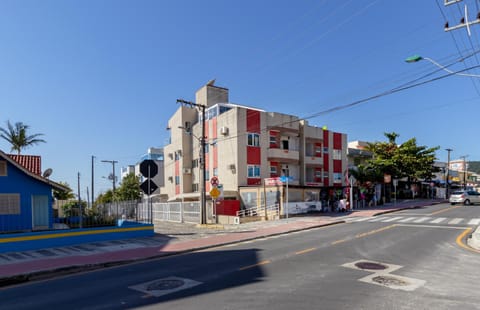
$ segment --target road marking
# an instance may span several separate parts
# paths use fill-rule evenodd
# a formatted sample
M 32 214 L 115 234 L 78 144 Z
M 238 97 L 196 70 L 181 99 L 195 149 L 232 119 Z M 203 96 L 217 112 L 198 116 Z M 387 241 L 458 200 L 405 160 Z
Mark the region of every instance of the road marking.
M 297 255 L 304 254 L 315 250 L 318 248 L 313 247 L 311 248 L 310 248 L 296 252 L 294 253 Z
M 470 228 L 466 228 L 456 239 L 456 243 L 461 247 L 472 252 L 479 253 L 480 253 L 480 251 L 470 247 L 463 242 L 464 238 L 472 231 L 472 228 L 468 227 Z
M 364 217 L 360 218 L 357 218 L 352 220 L 352 222 L 360 222 L 365 221 L 371 219 L 371 217 Z
M 455 229 L 465 229 L 469 227 L 450 226 L 432 225 L 428 225 L 410 224 L 396 224 L 397 226 L 404 227 L 412 227 L 419 228 L 417 227 L 426 228 L 438 228 Z
M 418 217 L 410 217 L 399 221 L 397 221 L 402 223 L 407 222 L 415 219 Z
M 459 208 L 462 206 L 453 206 L 451 207 L 437 211 L 431 213 L 428 215 L 434 215 L 444 212 L 449 211 L 453 209 Z
M 271 261 L 269 260 L 266 260 L 262 261 L 256 264 L 245 266 L 238 269 L 240 271 L 241 271 L 253 268 L 267 264 L 271 263 Z
M 437 224 L 442 222 L 446 220 L 448 218 L 446 218 L 440 217 L 442 218 L 438 218 L 430 222 L 430 223 L 434 223 Z
M 480 223 L 480 219 L 476 218 L 477 219 L 473 219 L 469 221 L 468 225 L 479 225 Z
M 380 221 L 385 219 L 387 217 L 377 217 L 368 221 L 371 222 L 375 222 Z
M 396 226 L 396 224 L 391 225 L 387 226 L 386 226 L 379 229 L 374 230 L 367 232 L 359 234 L 356 235 L 355 238 L 360 238 L 374 234 L 382 231 L 390 229 Z
M 456 218 L 452 219 L 452 220 L 448 222 L 448 224 L 452 224 L 454 225 L 459 223 L 464 220 L 462 219 L 464 218 Z
M 334 245 L 346 242 L 347 241 L 349 240 L 347 239 L 341 239 L 339 240 L 334 241 L 330 244 L 333 245 Z
M 402 217 L 394 217 L 381 221 L 384 222 L 390 222 L 398 220 L 404 218 Z
M 420 223 L 428 220 L 432 218 L 430 217 L 423 217 L 419 218 L 413 221 L 415 223 Z

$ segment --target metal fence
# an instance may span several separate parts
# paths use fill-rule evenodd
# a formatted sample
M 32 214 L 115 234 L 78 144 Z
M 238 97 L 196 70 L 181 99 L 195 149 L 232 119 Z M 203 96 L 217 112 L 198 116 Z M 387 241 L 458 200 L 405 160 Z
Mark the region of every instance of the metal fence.
M 152 203 L 152 207 L 153 221 L 167 221 L 176 222 L 183 223 L 181 222 L 194 223 L 200 223 L 201 219 L 200 212 L 200 202 L 173 202 L 171 203 Z

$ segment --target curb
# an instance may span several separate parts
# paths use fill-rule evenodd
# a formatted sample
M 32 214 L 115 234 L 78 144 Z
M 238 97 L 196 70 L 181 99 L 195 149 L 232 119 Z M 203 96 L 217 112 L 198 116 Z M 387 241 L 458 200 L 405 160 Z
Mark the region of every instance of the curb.
M 277 236 L 300 231 L 304 231 L 320 227 L 332 226 L 335 225 L 345 223 L 345 220 L 341 220 L 328 223 L 318 224 L 303 228 L 299 228 L 277 233 L 266 234 L 234 241 L 219 243 L 212 245 L 200 246 L 178 251 L 174 251 L 146 257 L 122 260 L 93 264 L 77 265 L 57 268 L 55 269 L 32 272 L 23 274 L 0 278 L 0 288 L 3 287 L 20 284 L 32 281 L 44 280 L 59 276 L 63 276 L 70 275 L 82 272 L 98 270 L 99 269 L 120 266 L 132 263 L 138 263 L 160 258 L 183 254 L 206 249 L 224 246 L 226 245 L 259 239 L 271 236 Z

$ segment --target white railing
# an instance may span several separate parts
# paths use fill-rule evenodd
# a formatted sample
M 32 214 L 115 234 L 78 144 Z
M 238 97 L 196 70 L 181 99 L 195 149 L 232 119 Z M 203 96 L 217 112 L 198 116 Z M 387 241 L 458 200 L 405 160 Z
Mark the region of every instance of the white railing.
M 272 212 L 276 213 L 274 214 L 279 216 L 280 208 L 279 204 L 275 204 L 273 205 L 267 206 L 265 211 L 265 206 L 262 205 L 260 206 L 237 211 L 237 216 L 240 217 L 262 216 L 264 216 L 267 212 L 267 215 L 271 215 Z

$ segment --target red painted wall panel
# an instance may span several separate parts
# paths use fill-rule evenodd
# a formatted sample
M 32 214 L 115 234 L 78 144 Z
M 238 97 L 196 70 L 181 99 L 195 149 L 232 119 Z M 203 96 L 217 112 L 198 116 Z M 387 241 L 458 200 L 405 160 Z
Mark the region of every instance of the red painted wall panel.
M 257 147 L 247 146 L 247 164 L 254 165 L 260 165 L 261 163 L 261 148 Z
M 260 133 L 260 111 L 250 110 L 248 108 L 246 112 L 247 116 L 246 122 L 247 128 L 247 132 L 256 133 Z
M 342 148 L 342 134 L 340 133 L 333 133 L 333 148 L 339 150 L 343 149 Z

